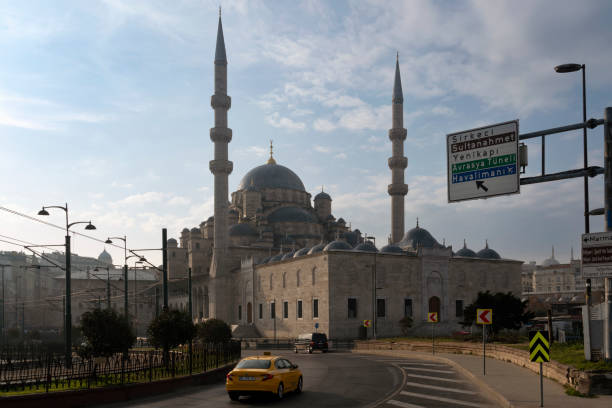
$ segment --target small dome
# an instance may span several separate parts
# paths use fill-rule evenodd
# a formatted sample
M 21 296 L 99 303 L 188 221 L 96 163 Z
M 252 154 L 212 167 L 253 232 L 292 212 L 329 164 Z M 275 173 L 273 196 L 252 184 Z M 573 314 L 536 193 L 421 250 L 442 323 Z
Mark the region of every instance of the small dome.
M 104 249 L 102 253 L 98 256 L 98 261 L 104 264 L 111 265 L 112 265 L 113 261 L 111 255 Z
M 176 239 L 172 238 L 171 238 L 167 240 L 167 246 L 170 247 L 177 247 L 178 243 Z
M 416 227 L 408 231 L 400 242 L 400 247 L 411 247 L 416 250 L 419 247 L 433 248 L 437 248 L 442 247 L 437 241 L 426 229 L 420 228 L 417 221 Z
M 346 222 L 342 217 L 338 219 L 337 222 L 337 223 L 341 225 L 345 225 L 346 223 Z
M 295 258 L 302 256 L 307 255 L 310 249 L 311 248 L 303 248 L 295 252 L 294 257 Z
M 339 240 L 335 240 L 325 246 L 324 251 L 337 250 L 350 250 L 353 248 L 347 242 Z
M 284 255 L 285 254 L 281 253 L 274 256 L 269 259 L 268 263 L 276 262 L 282 260 L 282 258 Z
M 330 221 L 332 221 L 336 218 L 331 214 L 329 214 L 326 219 Z
M 310 255 L 322 252 L 324 249 L 326 245 L 326 244 L 322 242 L 314 246 L 308 251 L 308 255 Z
M 182 233 L 186 233 L 190 231 L 189 230 L 188 228 L 184 228 L 182 231 Z
M 318 193 L 314 198 L 315 201 L 322 199 L 326 199 L 327 200 L 332 201 L 330 195 L 322 191 L 323 192 Z
M 259 190 L 266 188 L 276 188 L 289 189 L 301 191 L 305 191 L 304 185 L 298 176 L 291 170 L 284 166 L 273 163 L 270 163 L 256 167 L 244 175 L 237 190 L 243 190 L 250 186 Z
M 495 251 L 494 250 L 489 248 L 488 246 L 488 242 L 487 241 L 485 248 L 481 250 L 477 253 L 477 257 L 479 258 L 486 259 L 501 259 L 500 255 Z
M 403 251 L 400 247 L 390 244 L 389 245 L 383 246 L 380 251 L 382 253 L 390 253 L 399 254 L 403 253 Z
M 290 259 L 294 257 L 295 251 L 294 251 L 286 253 L 282 256 L 281 260 L 285 260 Z
M 241 223 L 233 225 L 229 228 L 229 236 L 259 236 L 258 231 L 248 223 Z
M 466 257 L 470 257 L 474 258 L 477 257 L 477 254 L 473 251 L 471 249 L 467 248 L 465 240 L 464 239 L 464 244 L 463 248 L 458 251 L 454 254 L 455 256 Z
M 191 233 L 199 234 L 201 232 L 199 228 L 195 227 L 191 229 Z
M 214 223 L 214 216 L 212 216 L 208 218 L 206 222 L 208 223 L 212 223 L 210 222 Z
M 258 263 L 260 264 L 265 264 L 269 262 L 271 258 L 272 257 L 269 257 L 265 258 Z
M 546 259 L 542 264 L 542 266 L 551 266 L 558 265 L 561 263 L 555 259 L 554 251 L 554 247 L 553 246 L 552 251 L 551 258 Z
M 356 246 L 353 250 L 355 251 L 374 252 L 379 252 L 378 250 L 372 242 L 368 240 L 367 240 L 362 243 Z
M 282 207 L 272 212 L 268 217 L 268 221 L 271 223 L 284 222 L 296 222 L 313 223 L 317 223 L 317 222 L 314 216 L 304 209 L 297 207 Z

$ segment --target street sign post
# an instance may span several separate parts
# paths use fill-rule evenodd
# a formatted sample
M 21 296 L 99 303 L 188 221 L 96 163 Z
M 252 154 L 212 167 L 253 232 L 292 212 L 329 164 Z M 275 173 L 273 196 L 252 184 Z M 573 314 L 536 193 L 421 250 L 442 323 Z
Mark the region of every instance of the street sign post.
M 612 277 L 612 232 L 598 232 L 592 233 L 582 234 L 582 275 L 586 278 L 599 278 Z
M 432 355 L 436 354 L 435 353 L 435 323 L 438 323 L 439 321 L 438 313 L 436 312 L 428 312 L 427 317 L 428 322 L 432 323 Z
M 486 375 L 486 334 L 485 325 L 490 325 L 493 321 L 492 314 L 492 309 L 477 309 L 476 316 L 476 323 L 482 325 L 483 345 L 483 376 Z
M 448 185 L 448 202 L 454 202 L 473 199 L 486 198 L 501 195 L 520 193 L 519 148 L 519 120 L 515 120 L 465 131 L 447 134 L 447 163 Z
M 550 350 L 549 333 L 546 331 L 529 331 L 529 342 L 530 362 L 540 362 L 540 407 L 543 407 L 543 369 L 542 362 L 550 362 Z

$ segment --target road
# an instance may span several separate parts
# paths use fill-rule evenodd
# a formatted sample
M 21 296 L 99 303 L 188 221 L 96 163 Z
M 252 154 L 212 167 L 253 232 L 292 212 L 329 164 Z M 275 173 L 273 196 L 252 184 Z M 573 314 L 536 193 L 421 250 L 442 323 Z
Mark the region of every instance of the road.
M 173 393 L 130 402 L 105 405 L 104 408 L 169 408 L 262 406 L 266 405 L 294 407 L 376 407 L 393 408 L 466 407 L 491 407 L 496 406 L 482 396 L 477 388 L 448 365 L 418 360 L 346 353 L 308 354 L 295 354 L 286 350 L 272 353 L 283 355 L 299 366 L 303 373 L 304 383 L 303 393 L 299 395 L 288 394 L 282 401 L 275 401 L 270 398 L 242 398 L 238 403 L 229 400 L 223 384 L 186 388 Z M 263 351 L 244 351 L 243 356 L 252 355 Z

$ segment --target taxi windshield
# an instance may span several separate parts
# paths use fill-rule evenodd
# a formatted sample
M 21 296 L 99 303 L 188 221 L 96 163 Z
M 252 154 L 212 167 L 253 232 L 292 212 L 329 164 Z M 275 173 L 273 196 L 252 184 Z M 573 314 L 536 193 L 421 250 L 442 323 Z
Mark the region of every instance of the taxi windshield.
M 236 368 L 253 369 L 268 369 L 270 366 L 270 360 L 248 359 L 250 360 L 243 360 L 238 363 L 236 367 Z

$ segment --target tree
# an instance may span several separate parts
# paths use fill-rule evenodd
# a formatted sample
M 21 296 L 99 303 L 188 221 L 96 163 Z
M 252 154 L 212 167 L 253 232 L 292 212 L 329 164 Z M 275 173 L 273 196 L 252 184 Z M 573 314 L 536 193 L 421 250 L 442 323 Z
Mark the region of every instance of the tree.
M 218 319 L 211 318 L 202 323 L 197 325 L 197 334 L 201 341 L 205 343 L 224 343 L 229 342 L 232 336 L 231 329 L 229 325 L 222 320 Z
M 404 336 L 407 336 L 411 327 L 412 327 L 413 321 L 413 320 L 410 316 L 406 316 L 399 320 L 400 327 Z
M 149 341 L 155 348 L 162 348 L 166 351 L 179 345 L 184 344 L 192 340 L 195 334 L 196 330 L 188 313 L 177 310 L 165 310 L 149 324 L 148 331 Z
M 517 330 L 524 324 L 534 317 L 534 313 L 526 311 L 528 301 L 522 301 L 511 292 L 505 293 L 500 292 L 492 294 L 488 291 L 484 292 L 479 292 L 476 301 L 464 308 L 464 319 L 461 323 L 464 327 L 472 325 L 476 319 L 476 309 L 481 308 L 488 308 L 493 309 L 493 322 L 491 326 L 493 337 L 502 329 Z
M 81 330 L 85 344 L 79 347 L 79 354 L 85 357 L 91 356 L 98 357 L 110 356 L 116 353 L 127 353 L 129 349 L 135 341 L 136 337 L 126 318 L 112 309 L 97 309 L 86 312 L 81 316 Z

